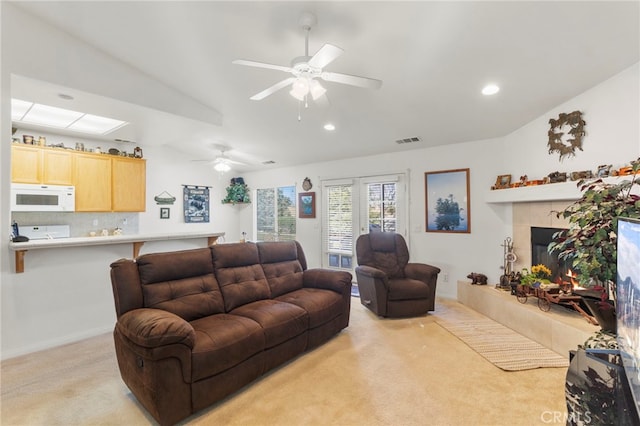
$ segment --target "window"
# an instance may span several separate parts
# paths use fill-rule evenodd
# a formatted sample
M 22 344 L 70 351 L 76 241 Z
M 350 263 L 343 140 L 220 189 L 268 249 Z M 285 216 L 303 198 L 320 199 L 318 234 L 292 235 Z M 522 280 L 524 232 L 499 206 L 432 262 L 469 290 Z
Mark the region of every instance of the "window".
M 289 186 L 285 187 L 258 189 L 256 193 L 256 230 L 257 240 L 262 241 L 284 241 L 296 239 L 296 195 L 295 186 Z
M 353 221 L 353 183 L 346 183 L 330 184 L 325 186 L 325 203 L 326 209 L 322 219 L 325 221 L 324 244 L 323 252 L 326 256 L 323 263 L 331 268 L 352 269 L 354 224 Z

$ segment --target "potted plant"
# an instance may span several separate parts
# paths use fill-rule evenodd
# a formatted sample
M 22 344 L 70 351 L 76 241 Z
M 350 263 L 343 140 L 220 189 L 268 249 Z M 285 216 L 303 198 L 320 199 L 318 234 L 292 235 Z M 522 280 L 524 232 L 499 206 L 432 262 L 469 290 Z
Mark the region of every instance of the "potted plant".
M 244 178 L 232 178 L 229 185 L 226 189 L 227 193 L 226 197 L 222 201 L 223 204 L 228 204 L 249 203 L 250 199 L 249 188 L 244 182 Z
M 615 324 L 615 285 L 617 270 L 617 223 L 618 217 L 640 218 L 640 196 L 634 190 L 640 187 L 640 178 L 638 174 L 640 167 L 640 159 L 631 163 L 633 174 L 627 178 L 621 178 L 615 183 L 606 182 L 602 179 L 578 181 L 578 185 L 582 192 L 582 197 L 562 211 L 556 213 L 558 218 L 569 219 L 569 228 L 554 234 L 554 240 L 548 247 L 549 252 L 558 251 L 558 257 L 569 261 L 572 268 L 577 274 L 580 285 L 591 289 L 600 295 L 600 300 L 590 301 L 585 298 L 585 302 L 591 310 L 603 329 L 613 331 L 614 326 L 606 324 L 607 319 Z M 607 318 L 598 318 L 604 314 Z

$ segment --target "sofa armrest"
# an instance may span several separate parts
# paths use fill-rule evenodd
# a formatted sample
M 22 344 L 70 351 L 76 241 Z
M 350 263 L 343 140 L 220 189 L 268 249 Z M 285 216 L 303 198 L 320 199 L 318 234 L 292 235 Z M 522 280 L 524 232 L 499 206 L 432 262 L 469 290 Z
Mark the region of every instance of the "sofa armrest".
M 117 330 L 132 342 L 142 347 L 151 348 L 174 344 L 183 344 L 192 349 L 195 341 L 195 332 L 192 326 L 188 322 L 176 315 L 170 312 L 158 309 L 141 308 L 127 312 L 120 317 L 116 325 Z
M 303 287 L 310 288 L 316 288 L 333 290 L 339 293 L 350 293 L 352 282 L 352 276 L 350 273 L 343 271 L 339 271 L 317 268 L 315 269 L 308 269 L 303 272 Z
M 405 276 L 412 279 L 416 279 L 425 282 L 435 282 L 436 279 L 441 270 L 434 266 L 426 264 L 418 263 L 408 263 L 405 268 Z

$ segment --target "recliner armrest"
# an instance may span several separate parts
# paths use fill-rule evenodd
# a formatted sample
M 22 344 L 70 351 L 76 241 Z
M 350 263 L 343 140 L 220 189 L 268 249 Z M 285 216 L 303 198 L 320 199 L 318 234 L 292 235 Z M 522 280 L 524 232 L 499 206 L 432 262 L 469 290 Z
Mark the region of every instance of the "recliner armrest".
M 384 281 L 388 281 L 387 275 L 382 270 L 369 266 L 364 265 L 356 266 L 356 271 L 358 274 L 375 279 L 379 279 Z
M 153 348 L 178 343 L 193 348 L 195 340 L 195 332 L 192 326 L 186 321 L 180 317 L 170 312 L 158 309 L 145 308 L 141 308 L 127 312 L 120 317 L 117 322 L 116 327 L 119 332 L 135 344 L 147 348 Z
M 315 269 L 308 269 L 303 272 L 303 287 L 310 288 L 316 288 L 333 290 L 339 293 L 350 292 L 352 281 L 352 276 L 350 273 L 343 271 L 338 271 L 327 269 L 317 268 Z
M 441 270 L 434 266 L 426 264 L 418 263 L 408 263 L 405 268 L 405 276 L 409 278 L 415 279 L 426 282 L 437 279 L 437 276 Z

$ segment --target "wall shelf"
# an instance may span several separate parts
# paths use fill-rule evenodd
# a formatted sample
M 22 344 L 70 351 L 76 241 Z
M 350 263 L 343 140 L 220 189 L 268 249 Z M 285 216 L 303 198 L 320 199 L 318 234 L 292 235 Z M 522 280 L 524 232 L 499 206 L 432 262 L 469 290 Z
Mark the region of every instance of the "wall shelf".
M 506 189 L 489 190 L 485 195 L 485 202 L 490 203 L 515 203 L 522 202 L 578 200 L 583 195 L 578 186 L 578 181 L 569 181 L 567 182 L 555 183 Z M 602 179 L 608 183 L 619 183 L 621 179 L 629 179 L 631 176 L 616 176 Z
M 224 232 L 200 232 L 196 233 L 162 234 L 105 236 L 51 239 L 45 240 L 33 240 L 26 242 L 9 242 L 9 249 L 15 252 L 15 273 L 24 273 L 24 259 L 25 255 L 28 250 L 44 249 L 52 249 L 70 247 L 104 245 L 132 243 L 132 253 L 134 259 L 138 257 L 141 248 L 145 242 L 152 241 L 180 240 L 202 238 L 207 238 L 207 246 L 215 244 L 218 238 L 224 236 Z

